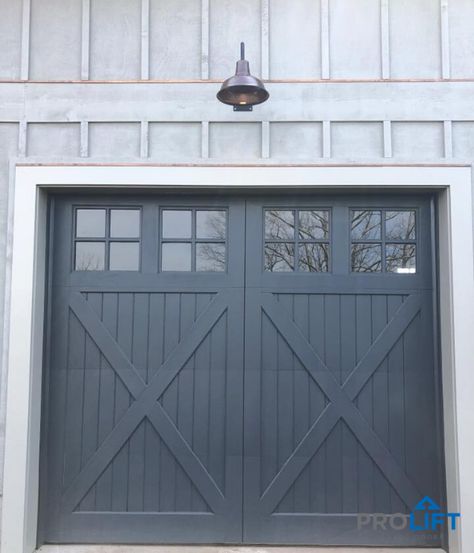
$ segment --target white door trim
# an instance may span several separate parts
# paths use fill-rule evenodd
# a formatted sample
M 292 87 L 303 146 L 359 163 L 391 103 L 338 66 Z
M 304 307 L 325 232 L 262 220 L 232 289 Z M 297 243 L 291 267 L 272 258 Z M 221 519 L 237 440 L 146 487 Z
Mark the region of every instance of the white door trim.
M 2 553 L 33 553 L 36 545 L 38 509 L 41 390 L 43 340 L 47 189 L 121 188 L 260 187 L 273 191 L 277 187 L 346 188 L 440 189 L 440 307 L 446 467 L 449 511 L 460 511 L 465 522 L 458 531 L 449 533 L 451 553 L 469 553 L 474 550 L 474 444 L 472 437 L 474 425 L 474 364 L 472 360 L 472 345 L 474 338 L 474 258 L 471 168 L 467 166 L 320 166 L 305 167 L 129 166 L 30 166 L 17 164 L 13 181 L 10 232 L 12 260 L 8 331 L 5 345 L 8 349 L 8 375 L 2 534 Z

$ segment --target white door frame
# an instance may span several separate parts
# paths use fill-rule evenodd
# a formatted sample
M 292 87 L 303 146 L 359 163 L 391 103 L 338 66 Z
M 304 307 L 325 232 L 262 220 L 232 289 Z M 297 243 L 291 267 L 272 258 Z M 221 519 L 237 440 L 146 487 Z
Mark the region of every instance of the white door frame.
M 471 553 L 474 549 L 474 372 L 473 352 L 474 332 L 474 270 L 473 211 L 470 166 L 281 166 L 95 166 L 58 166 L 15 164 L 10 197 L 12 201 L 9 232 L 12 258 L 9 312 L 5 345 L 8 349 L 8 379 L 2 527 L 2 553 L 31 553 L 35 550 L 38 512 L 40 425 L 43 340 L 47 191 L 52 189 L 117 188 L 165 188 L 261 187 L 272 192 L 279 187 L 342 189 L 368 188 L 379 189 L 439 189 L 440 237 L 439 243 L 440 269 L 440 308 L 446 469 L 449 511 L 461 512 L 464 523 L 457 532 L 450 532 L 451 553 Z

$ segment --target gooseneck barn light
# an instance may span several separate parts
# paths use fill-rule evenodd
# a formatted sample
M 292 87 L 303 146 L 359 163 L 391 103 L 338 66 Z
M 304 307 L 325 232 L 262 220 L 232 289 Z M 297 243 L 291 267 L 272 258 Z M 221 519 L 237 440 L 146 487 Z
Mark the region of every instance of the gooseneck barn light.
M 237 62 L 235 75 L 224 81 L 220 90 L 217 94 L 218 100 L 228 105 L 232 105 L 235 111 L 252 111 L 254 105 L 260 104 L 266 101 L 269 97 L 269 93 L 265 88 L 263 82 L 250 74 L 249 63 L 245 58 L 245 45 L 242 41 L 241 46 L 241 58 Z

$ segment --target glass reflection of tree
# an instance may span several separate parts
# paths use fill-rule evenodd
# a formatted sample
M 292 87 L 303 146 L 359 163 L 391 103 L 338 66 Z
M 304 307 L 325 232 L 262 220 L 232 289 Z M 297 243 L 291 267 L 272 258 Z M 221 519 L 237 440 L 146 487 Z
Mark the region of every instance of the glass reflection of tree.
M 199 242 L 199 258 L 204 270 L 213 271 L 225 271 L 226 261 L 226 252 L 225 243 Z M 224 241 L 226 238 L 226 211 L 206 211 L 205 230 L 205 235 L 211 238 Z
M 200 262 L 203 268 L 200 270 L 217 271 L 225 271 L 226 257 L 225 247 L 223 244 L 205 243 L 201 243 L 199 246 L 199 254 Z
M 352 257 L 351 261 L 352 265 L 352 270 L 358 272 L 375 272 L 380 271 L 381 265 L 381 255 L 380 246 L 369 244 L 354 244 L 352 248 Z
M 327 210 L 266 210 L 265 215 L 265 269 L 269 271 L 293 271 L 295 267 L 295 253 L 298 258 L 298 270 L 312 272 L 328 271 L 328 244 L 318 242 L 329 238 L 329 214 Z
M 300 243 L 299 248 L 299 256 L 298 261 L 300 270 L 311 272 L 326 272 L 328 269 L 328 244 Z
M 414 239 L 416 230 L 415 227 L 416 222 L 414 211 L 396 211 L 392 212 L 386 212 L 386 220 L 387 238 L 402 241 L 409 241 Z M 387 270 L 394 270 L 398 268 L 408 268 L 412 269 L 414 264 L 415 249 L 414 244 L 406 243 L 404 244 L 391 245 L 387 253 Z
M 78 255 L 76 265 L 76 270 L 81 271 L 96 271 L 103 270 L 102 258 L 91 252 L 84 252 Z
M 415 270 L 415 246 L 412 244 L 395 244 L 393 245 L 388 245 L 387 248 L 386 260 L 387 270 L 394 271 L 399 268 L 411 269 Z
M 294 243 L 267 243 L 265 249 L 265 268 L 269 271 L 292 271 L 294 268 Z
M 352 215 L 352 226 L 351 226 L 353 238 L 360 239 L 376 239 L 380 238 L 381 224 L 380 212 L 360 211 L 355 211 Z
M 265 234 L 268 239 L 273 239 L 280 240 L 288 239 L 292 240 L 294 237 L 295 224 L 294 219 L 294 215 L 292 211 L 278 210 L 267 210 L 265 218 Z
M 207 211 L 206 214 L 205 226 L 206 228 L 206 237 L 214 238 L 222 240 L 226 239 L 226 211 Z
M 415 211 L 396 212 L 386 212 L 385 217 L 386 222 L 387 236 L 389 239 L 393 239 L 406 241 L 414 239 L 415 235 Z
M 327 211 L 320 211 L 313 210 L 309 211 L 299 211 L 299 226 L 298 231 L 300 240 L 325 239 L 329 237 L 329 219 Z

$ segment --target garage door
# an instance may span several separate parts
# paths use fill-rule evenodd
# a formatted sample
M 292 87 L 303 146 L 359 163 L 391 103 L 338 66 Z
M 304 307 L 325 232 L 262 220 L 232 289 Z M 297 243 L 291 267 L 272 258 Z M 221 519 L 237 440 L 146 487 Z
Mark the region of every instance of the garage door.
M 439 388 L 434 331 L 430 200 L 422 197 L 367 196 L 339 197 L 320 196 L 237 197 L 217 196 L 114 196 L 54 197 L 51 204 L 51 252 L 50 305 L 45 394 L 40 541 L 111 543 L 257 543 L 438 545 L 440 534 L 358 524 L 358 513 L 408 513 L 426 494 L 443 505 Z

